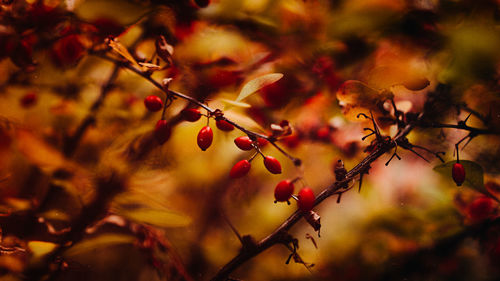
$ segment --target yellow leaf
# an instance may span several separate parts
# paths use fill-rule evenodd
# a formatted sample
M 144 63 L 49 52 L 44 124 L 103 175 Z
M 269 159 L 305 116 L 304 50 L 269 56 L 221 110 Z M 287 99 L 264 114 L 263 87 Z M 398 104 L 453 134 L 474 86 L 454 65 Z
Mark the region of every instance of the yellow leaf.
M 42 241 L 28 241 L 28 246 L 30 250 L 33 254 L 34 258 L 40 257 L 49 253 L 55 249 L 57 245 L 58 244 Z
M 44 142 L 29 132 L 25 130 L 21 130 L 17 131 L 17 138 L 16 138 L 18 150 L 31 162 L 42 169 L 51 172 L 57 169 L 57 168 L 66 166 L 67 162 L 61 153 L 48 145 Z
M 98 249 L 106 247 L 111 246 L 122 244 L 129 244 L 135 242 L 135 237 L 130 235 L 120 234 L 103 234 L 96 237 L 84 240 L 81 242 L 76 244 L 67 250 L 64 254 L 64 256 L 69 257 L 73 257 L 91 252 L 95 252 Z
M 162 68 L 158 65 L 150 63 L 147 63 L 139 62 L 139 66 L 140 65 L 143 67 L 153 70 L 158 70 Z
M 164 228 L 175 227 L 183 227 L 188 225 L 192 222 L 190 218 L 182 214 L 166 209 L 155 209 L 143 206 L 135 208 L 128 208 L 120 207 L 116 213 L 132 221 L 139 223 L 143 223 L 158 227 Z
M 257 91 L 262 88 L 273 83 L 274 83 L 283 77 L 283 74 L 279 73 L 270 73 L 272 74 L 267 74 L 256 78 L 250 81 L 245 84 L 240 92 L 238 98 L 235 100 L 238 102 L 244 99 Z

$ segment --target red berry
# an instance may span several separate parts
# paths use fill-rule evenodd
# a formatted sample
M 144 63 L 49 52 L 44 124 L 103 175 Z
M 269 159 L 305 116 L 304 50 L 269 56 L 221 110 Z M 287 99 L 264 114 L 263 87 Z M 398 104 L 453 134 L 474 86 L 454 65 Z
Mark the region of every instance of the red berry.
M 171 134 L 171 127 L 166 120 L 159 120 L 156 125 L 154 131 L 154 135 L 157 141 L 161 144 L 165 143 L 169 138 Z
M 37 96 L 35 92 L 29 92 L 22 97 L 20 101 L 21 105 L 26 108 L 32 106 L 36 103 L 37 100 Z
M 455 163 L 452 168 L 452 177 L 455 182 L 457 186 L 461 186 L 465 180 L 465 171 L 464 166 L 460 163 Z
M 222 119 L 220 119 L 216 121 L 216 124 L 217 128 L 223 131 L 232 131 L 234 128 L 234 126 L 228 122 Z
M 306 212 L 311 211 L 314 206 L 315 200 L 315 196 L 312 190 L 308 187 L 304 187 L 299 191 L 298 196 L 298 206 L 301 211 Z
M 243 150 L 247 151 L 253 149 L 252 143 L 254 142 L 247 136 L 242 136 L 237 138 L 234 141 L 237 147 Z
M 274 174 L 281 174 L 281 170 L 282 171 L 280 162 L 275 158 L 271 156 L 266 156 L 264 159 L 264 164 L 268 171 Z
M 483 196 L 476 199 L 468 206 L 467 211 L 469 217 L 474 221 L 481 221 L 486 219 L 491 216 L 494 210 L 494 203 L 492 199 L 484 196 Z
M 163 101 L 158 97 L 154 95 L 148 95 L 144 100 L 144 104 L 146 108 L 150 111 L 155 112 L 161 110 L 163 107 Z
M 193 108 L 186 108 L 188 109 L 183 109 L 181 112 L 182 115 L 185 120 L 190 122 L 194 122 L 200 119 L 201 117 L 201 113 L 199 109 Z
M 204 126 L 200 131 L 197 137 L 197 143 L 200 148 L 204 151 L 212 144 L 213 138 L 213 133 L 212 129 L 208 126 Z
M 257 138 L 257 142 L 259 147 L 261 148 L 268 144 L 268 141 L 266 139 L 262 138 Z
M 289 180 L 283 180 L 279 182 L 275 188 L 274 195 L 277 202 L 283 202 L 288 201 L 291 197 L 293 193 L 294 189 L 294 184 Z
M 245 176 L 249 171 L 251 167 L 251 165 L 249 161 L 247 160 L 242 160 L 238 162 L 237 162 L 232 168 L 230 172 L 230 177 L 233 178 L 239 178 Z

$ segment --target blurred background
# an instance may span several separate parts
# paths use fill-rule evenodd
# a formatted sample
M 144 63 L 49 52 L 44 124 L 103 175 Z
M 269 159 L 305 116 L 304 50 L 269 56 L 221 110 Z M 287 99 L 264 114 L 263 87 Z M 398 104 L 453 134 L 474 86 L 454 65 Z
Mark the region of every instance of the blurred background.
M 231 276 L 237 280 L 499 280 L 500 228 L 498 221 L 499 161 L 500 94 L 499 90 L 500 8 L 499 1 L 421 0 L 253 0 L 171 1 L 17 0 L 2 1 L 0 21 L 0 272 L 3 280 L 22 280 L 44 276 L 51 280 L 208 280 L 242 249 L 231 225 L 242 235 L 250 235 L 257 241 L 267 236 L 297 209 L 297 203 L 274 203 L 274 189 L 279 180 L 299 178 L 294 192 L 308 185 L 317 195 L 335 181 L 334 164 L 341 158 L 349 171 L 369 154 L 372 137 L 361 140 L 373 123 L 356 115 L 373 113 L 382 134 L 393 137 L 397 133 L 392 106 L 383 99 L 392 93 L 397 108 L 410 117 L 425 111 L 428 124 L 456 124 L 468 118 L 466 125 L 486 130 L 460 151 L 460 158 L 479 166 L 462 188 L 455 185 L 450 172 L 432 153 L 418 150 L 428 161 L 402 148 L 388 166 L 389 152 L 374 162 L 358 193 L 358 183 L 338 201 L 335 195 L 313 209 L 321 216 L 321 236 L 303 219 L 289 231 L 299 241 L 298 253 L 305 263 L 287 262 L 291 250 L 278 244 L 240 266 Z M 270 174 L 257 154 L 248 175 L 234 180 L 227 175 L 235 163 L 254 155 L 235 146 L 234 139 L 245 134 L 237 129 L 228 132 L 217 129 L 213 118 L 208 121 L 214 133 L 212 146 L 201 152 L 196 137 L 208 118 L 186 123 L 179 112 L 187 107 L 196 107 L 182 99 L 174 98 L 163 114 L 172 131 L 163 145 L 154 140 L 154 129 L 163 112 L 148 112 L 142 100 L 152 94 L 165 100 L 165 94 L 153 86 L 147 79 L 173 78 L 168 87 L 224 112 L 224 116 L 247 129 L 266 135 L 271 133 L 271 124 L 289 123 L 293 133 L 279 137 L 277 144 L 303 163 L 298 167 L 269 143 L 261 146 L 262 153 L 279 159 L 283 174 Z M 434 152 L 443 151 L 445 163 L 456 159 L 455 144 L 469 133 L 465 129 L 416 127 L 407 139 Z M 281 73 L 284 77 L 235 103 L 245 83 L 268 73 Z M 112 59 L 141 67 L 152 75 L 146 77 L 114 64 Z M 158 37 L 163 35 L 170 48 L 167 55 L 158 54 Z

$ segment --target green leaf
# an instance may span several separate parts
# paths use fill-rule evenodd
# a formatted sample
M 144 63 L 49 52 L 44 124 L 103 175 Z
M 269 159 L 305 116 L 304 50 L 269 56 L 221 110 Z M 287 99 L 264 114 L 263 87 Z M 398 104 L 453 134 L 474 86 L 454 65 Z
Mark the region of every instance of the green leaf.
M 485 188 L 483 178 L 483 168 L 477 163 L 472 161 L 466 160 L 460 160 L 460 163 L 464 166 L 465 172 L 465 180 L 464 185 L 469 187 L 495 200 L 500 202 L 498 198 L 493 195 Z M 456 161 L 451 161 L 446 163 L 435 166 L 433 169 L 445 177 L 451 180 L 452 178 L 452 168 Z
M 76 244 L 70 248 L 66 252 L 65 250 L 64 256 L 69 257 L 73 257 L 95 251 L 97 249 L 122 244 L 129 244 L 134 242 L 135 239 L 136 238 L 130 235 L 120 234 L 104 234 L 88 239 L 84 240 L 81 242 Z
M 274 83 L 279 80 L 283 77 L 283 74 L 279 73 L 270 73 L 272 74 L 268 74 L 261 76 L 260 76 L 246 83 L 243 87 L 239 94 L 239 95 L 236 100 L 238 102 L 244 99 L 262 88 L 273 83 Z
M 171 210 L 165 208 L 159 209 L 152 208 L 143 206 L 133 206 L 129 207 L 121 206 L 116 209 L 116 213 L 134 222 L 147 224 L 158 227 L 162 228 L 177 227 L 183 227 L 189 225 L 192 219 L 187 216 Z

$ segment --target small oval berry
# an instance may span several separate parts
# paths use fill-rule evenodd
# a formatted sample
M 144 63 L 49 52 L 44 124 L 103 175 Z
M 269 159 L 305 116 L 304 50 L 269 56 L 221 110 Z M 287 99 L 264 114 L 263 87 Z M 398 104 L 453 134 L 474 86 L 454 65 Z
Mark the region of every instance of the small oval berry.
M 144 104 L 146 108 L 150 111 L 155 112 L 161 110 L 163 107 L 163 101 L 158 97 L 154 95 L 148 95 L 144 100 Z
M 464 166 L 460 163 L 455 163 L 452 168 L 452 177 L 455 182 L 457 186 L 461 186 L 465 180 L 465 170 Z
M 37 99 L 37 96 L 35 92 L 30 92 L 26 94 L 20 99 L 20 101 L 21 105 L 26 108 L 32 106 L 36 103 Z
M 216 124 L 217 128 L 223 131 L 232 131 L 234 129 L 234 125 L 233 125 L 226 121 L 222 119 L 218 119 L 220 120 L 216 120 Z
M 275 158 L 271 156 L 268 156 L 264 157 L 264 164 L 268 171 L 274 174 L 281 174 L 282 171 L 280 162 Z
M 246 151 L 253 149 L 252 143 L 254 142 L 247 136 L 242 136 L 235 139 L 234 142 L 239 149 Z
M 197 143 L 200 148 L 204 151 L 212 144 L 213 138 L 213 132 L 210 126 L 204 126 L 200 131 L 197 137 Z
M 238 162 L 233 166 L 230 172 L 230 177 L 233 178 L 239 178 L 245 176 L 249 171 L 251 167 L 251 165 L 249 161 L 245 159 Z
M 194 122 L 200 119 L 201 117 L 201 113 L 199 109 L 193 108 L 186 108 L 188 109 L 183 109 L 181 112 L 182 115 L 185 120 L 190 122 Z
M 279 182 L 275 188 L 274 192 L 275 200 L 278 202 L 284 202 L 288 201 L 291 197 L 293 193 L 294 189 L 294 184 L 289 180 L 283 180 Z
M 304 187 L 299 191 L 298 195 L 298 199 L 297 204 L 298 202 L 298 207 L 301 211 L 306 212 L 311 211 L 314 206 L 315 200 L 315 196 L 312 190 L 308 187 Z
M 166 120 L 159 120 L 156 125 L 154 131 L 154 135 L 157 141 L 161 144 L 165 143 L 169 138 L 171 134 L 171 127 Z

